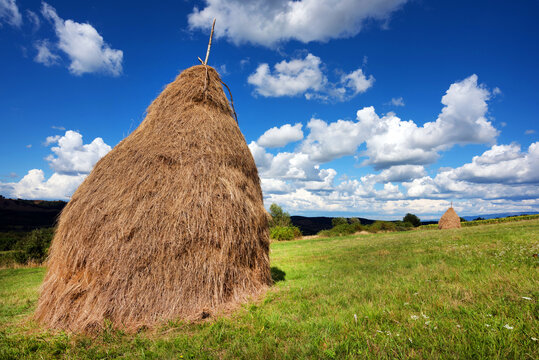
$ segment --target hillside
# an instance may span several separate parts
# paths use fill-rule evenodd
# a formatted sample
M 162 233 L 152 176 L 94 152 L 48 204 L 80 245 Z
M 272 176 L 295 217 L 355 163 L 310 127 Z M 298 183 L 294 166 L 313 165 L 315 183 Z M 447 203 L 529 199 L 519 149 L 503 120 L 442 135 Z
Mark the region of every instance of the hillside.
M 0 232 L 13 231 L 25 231 L 37 228 L 54 226 L 58 216 L 61 211 L 66 204 L 64 201 L 25 200 L 19 199 L 8 199 L 0 196 Z
M 383 359 L 490 358 L 539 359 L 538 284 L 539 260 L 532 255 L 539 252 L 539 219 L 442 231 L 420 230 L 405 232 L 278 242 L 271 244 L 272 274 L 276 283 L 263 297 L 224 316 L 197 323 L 170 322 L 157 328 L 131 334 L 109 329 L 95 337 L 43 331 L 30 320 L 45 268 L 0 269 L 0 358 L 66 358 L 89 359 L 99 358 L 206 359 Z

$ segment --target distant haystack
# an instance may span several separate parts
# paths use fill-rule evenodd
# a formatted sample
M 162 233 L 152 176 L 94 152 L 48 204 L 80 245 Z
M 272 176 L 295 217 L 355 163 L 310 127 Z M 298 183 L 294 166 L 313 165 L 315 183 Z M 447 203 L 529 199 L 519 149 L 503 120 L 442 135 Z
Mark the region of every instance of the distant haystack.
M 84 332 L 99 330 L 107 319 L 114 327 L 131 331 L 171 319 L 197 320 L 229 308 L 265 290 L 270 283 L 268 220 L 263 204 L 259 177 L 255 163 L 236 121 L 233 117 L 218 74 L 213 68 L 200 65 L 184 70 L 150 105 L 145 119 L 138 128 L 98 162 L 62 212 L 51 248 L 47 275 L 43 283 L 35 318 L 49 327 Z
M 460 218 L 453 208 L 454 207 L 450 207 L 443 215 L 440 219 L 438 224 L 438 228 L 441 229 L 448 229 L 461 228 Z

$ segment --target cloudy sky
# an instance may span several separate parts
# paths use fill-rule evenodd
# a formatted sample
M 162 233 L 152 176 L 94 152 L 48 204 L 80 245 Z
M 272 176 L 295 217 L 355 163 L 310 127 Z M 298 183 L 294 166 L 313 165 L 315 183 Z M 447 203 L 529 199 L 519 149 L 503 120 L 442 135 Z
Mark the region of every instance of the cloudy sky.
M 536 0 L 509 1 L 345 0 L 266 0 L 144 1 L 68 1 L 0 0 L 0 194 L 8 197 L 34 199 L 68 199 L 96 162 L 143 121 L 145 108 L 180 71 L 197 63 L 197 56 L 204 57 L 212 18 L 218 18 L 210 61 L 232 90 L 240 126 L 259 169 L 266 206 L 275 202 L 294 215 L 342 215 L 396 219 L 411 211 L 424 219 L 440 217 L 452 201 L 460 215 L 539 210 L 539 68 L 536 61 L 539 56 L 539 4 Z

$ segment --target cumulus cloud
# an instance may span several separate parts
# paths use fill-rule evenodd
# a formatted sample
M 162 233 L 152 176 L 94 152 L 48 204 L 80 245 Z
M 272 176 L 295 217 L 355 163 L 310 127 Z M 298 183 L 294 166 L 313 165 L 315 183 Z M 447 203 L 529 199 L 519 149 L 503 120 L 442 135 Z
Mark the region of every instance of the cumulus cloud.
M 52 46 L 48 40 L 43 40 L 35 43 L 34 46 L 37 51 L 37 53 L 34 59 L 36 62 L 44 64 L 46 66 L 50 66 L 54 65 L 58 63 L 60 59 L 60 55 L 54 54 L 51 50 Z
M 56 140 L 58 146 L 50 148 L 54 154 L 49 155 L 46 159 L 53 170 L 57 173 L 64 175 L 71 175 L 88 174 L 99 159 L 108 153 L 111 149 L 110 145 L 105 144 L 102 138 L 96 138 L 89 144 L 83 144 L 82 135 L 75 131 L 67 130 L 65 135 Z
M 515 184 L 539 184 L 539 142 L 535 142 L 530 145 L 527 152 L 522 152 L 520 145 L 515 143 L 508 145 L 495 145 L 490 149 L 479 156 L 473 157 L 472 162 L 464 165 L 455 169 L 445 171 L 438 175 L 441 178 L 447 178 L 458 181 L 465 181 L 473 183 L 492 183 Z
M 102 138 L 97 138 L 88 144 L 83 144 L 81 133 L 69 130 L 62 136 L 55 136 L 47 137 L 45 144 L 49 145 L 56 142 L 59 146 L 50 148 L 53 154 L 45 158 L 54 172 L 47 180 L 43 170 L 39 169 L 31 169 L 19 182 L 0 182 L 0 193 L 4 195 L 17 198 L 38 199 L 62 199 L 67 200 L 90 172 L 97 161 L 111 150 L 111 147 L 103 142 Z
M 214 31 L 217 38 L 223 37 L 236 44 L 249 43 L 272 47 L 279 43 L 293 39 L 306 43 L 313 41 L 326 41 L 336 38 L 345 38 L 357 35 L 362 29 L 365 22 L 371 20 L 378 20 L 385 24 L 393 12 L 400 8 L 407 0 L 387 0 L 367 1 L 345 0 L 336 2 L 331 0 L 301 0 L 297 1 L 281 0 L 268 1 L 260 0 L 241 1 L 237 0 L 206 0 L 203 10 L 196 7 L 188 17 L 188 21 L 190 29 L 208 29 L 214 17 L 218 19 L 219 25 Z
M 58 135 L 54 135 L 56 136 L 48 136 L 43 144 L 45 146 L 49 146 L 51 144 L 58 142 L 58 140 L 63 136 Z
M 435 120 L 418 126 L 413 120 L 403 121 L 392 112 L 379 116 L 372 106 L 358 110 L 356 120 L 340 120 L 329 122 L 316 118 L 310 119 L 303 130 L 299 124 L 270 129 L 256 141 L 252 141 L 249 146 L 259 170 L 266 205 L 276 202 L 289 211 L 306 214 L 312 211 L 319 213 L 335 211 L 352 213 L 381 214 L 394 219 L 410 212 L 433 218 L 439 217 L 453 200 L 456 210 L 465 214 L 491 213 L 498 211 L 534 211 L 539 205 L 539 143 L 534 143 L 524 152 L 518 144 L 492 145 L 499 133 L 486 118 L 490 93 L 486 87 L 478 83 L 477 76 L 473 75 L 465 79 L 451 84 L 442 99 L 443 107 Z M 453 168 L 441 168 L 436 176 L 429 176 L 425 166 L 435 162 L 443 151 L 447 151 L 456 144 L 489 144 L 490 148 L 461 166 Z M 365 158 L 355 165 L 372 172 L 352 179 L 345 173 L 338 174 L 334 167 Z M 295 127 L 303 132 L 292 140 L 299 142 L 293 151 L 270 151 L 271 147 L 289 143 L 283 138 Z M 275 139 L 283 139 L 281 144 Z
M 324 72 L 322 62 L 320 58 L 309 53 L 304 59 L 294 59 L 289 61 L 283 60 L 275 65 L 273 71 L 267 63 L 260 64 L 257 68 L 255 72 L 248 77 L 248 83 L 255 87 L 255 92 L 266 97 L 275 97 L 304 95 L 308 99 L 315 99 L 344 101 L 366 91 L 373 86 L 375 80 L 372 75 L 367 77 L 361 68 L 347 74 L 343 74 L 338 82 L 330 82 Z
M 2 21 L 12 26 L 16 27 L 20 27 L 22 24 L 22 17 L 15 0 L 0 0 L 0 28 Z
M 282 147 L 292 142 L 295 142 L 303 139 L 302 123 L 298 123 L 293 126 L 286 124 L 278 128 L 274 127 L 268 130 L 259 138 L 257 142 L 260 146 L 268 148 L 273 148 Z
M 274 66 L 275 71 L 272 73 L 268 64 L 263 64 L 259 65 L 256 71 L 248 77 L 248 83 L 255 86 L 255 90 L 258 94 L 268 97 L 293 96 L 304 93 L 309 90 L 316 91 L 320 90 L 323 86 L 326 80 L 320 68 L 321 62 L 320 58 L 309 53 L 304 60 L 300 59 L 292 60 L 288 62 L 284 60 Z
M 41 11 L 43 16 L 53 24 L 58 40 L 54 46 L 66 54 L 70 61 L 69 70 L 75 75 L 81 75 L 87 73 L 103 73 L 118 77 L 122 72 L 123 51 L 112 49 L 104 40 L 94 27 L 87 23 L 82 24 L 71 20 L 64 20 L 59 17 L 55 9 L 47 3 L 43 2 Z M 51 47 L 45 47 L 51 53 Z M 36 61 L 46 63 L 40 60 L 36 57 Z

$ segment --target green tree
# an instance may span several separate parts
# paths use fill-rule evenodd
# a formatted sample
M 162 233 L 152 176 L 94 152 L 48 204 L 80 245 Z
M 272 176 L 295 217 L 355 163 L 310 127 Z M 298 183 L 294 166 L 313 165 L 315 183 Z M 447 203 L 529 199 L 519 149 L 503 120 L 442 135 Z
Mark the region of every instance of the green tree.
M 274 203 L 270 206 L 270 214 L 271 216 L 270 227 L 280 226 L 285 227 L 287 227 L 291 225 L 291 221 L 289 213 L 283 211 L 281 207 Z
M 348 220 L 346 218 L 342 217 L 332 218 L 332 226 L 335 227 L 339 225 L 348 225 Z
M 413 214 L 409 213 L 408 213 L 404 216 L 403 221 L 403 222 L 407 222 L 411 223 L 414 227 L 417 227 L 421 225 L 421 221 L 420 218 Z

